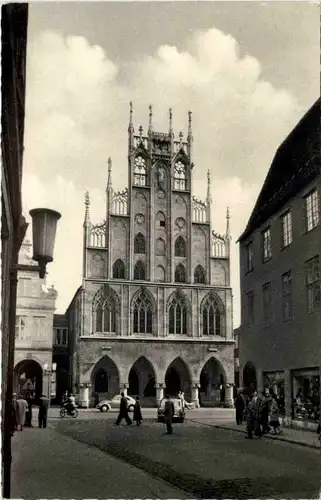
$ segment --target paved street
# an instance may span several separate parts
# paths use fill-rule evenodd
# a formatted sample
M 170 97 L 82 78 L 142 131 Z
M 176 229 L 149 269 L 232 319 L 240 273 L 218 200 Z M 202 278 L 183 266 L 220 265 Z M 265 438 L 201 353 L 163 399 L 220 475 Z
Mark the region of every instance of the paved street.
M 194 420 L 211 420 L 210 414 L 215 414 L 215 422 L 228 422 L 233 414 L 233 410 L 198 410 L 189 413 L 190 420 L 174 426 L 174 436 L 164 436 L 165 426 L 155 421 L 155 409 L 146 409 L 144 413 L 145 418 L 142 427 L 115 427 L 114 422 L 117 412 L 102 414 L 92 410 L 80 412 L 78 419 L 57 419 L 58 410 L 53 407 L 48 430 L 28 429 L 14 437 L 16 454 L 21 449 L 20 457 L 15 459 L 14 480 L 16 497 L 33 498 L 39 497 L 54 498 L 190 498 L 316 498 L 319 491 L 320 450 L 267 439 L 247 441 L 243 433 L 221 429 Z M 40 477 L 30 471 L 38 468 Z M 165 482 L 157 480 L 161 477 Z

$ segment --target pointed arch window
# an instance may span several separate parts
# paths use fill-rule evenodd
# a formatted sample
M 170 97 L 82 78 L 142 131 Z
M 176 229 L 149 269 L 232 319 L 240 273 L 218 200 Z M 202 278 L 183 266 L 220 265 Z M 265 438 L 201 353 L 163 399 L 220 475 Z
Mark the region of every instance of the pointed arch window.
M 177 265 L 177 266 L 175 270 L 175 282 L 178 283 L 186 283 L 186 272 L 185 267 L 181 264 Z
M 111 292 L 107 289 L 101 289 L 94 300 L 93 307 L 93 332 L 108 333 L 116 333 L 116 316 L 118 308 L 116 299 Z
M 134 301 L 133 306 L 133 332 L 140 334 L 152 333 L 153 329 L 153 312 L 152 301 L 148 295 L 145 291 L 141 291 L 140 293 Z
M 116 279 L 125 279 L 125 267 L 124 263 L 121 259 L 117 259 L 113 265 L 113 278 Z
M 144 265 L 142 261 L 138 261 L 135 265 L 134 272 L 134 280 L 145 280 L 146 278 L 145 266 Z
M 204 268 L 200 265 L 199 265 L 195 268 L 194 275 L 194 283 L 203 284 L 205 284 L 206 280 L 205 272 Z
M 186 244 L 184 238 L 181 236 L 180 236 L 176 239 L 175 244 L 175 256 L 178 257 L 185 257 L 186 255 Z
M 135 237 L 134 244 L 134 253 L 137 254 L 146 254 L 145 238 L 143 234 L 142 233 L 138 233 Z
M 180 161 L 179 161 L 175 163 L 174 172 L 174 189 L 179 190 L 186 190 L 186 184 L 187 186 L 186 177 L 186 168 L 184 164 Z
M 204 303 L 202 307 L 203 329 L 203 335 L 206 336 L 212 335 L 221 336 L 222 334 L 222 312 L 219 306 L 213 297 L 209 297 Z
M 159 256 L 164 256 L 165 254 L 166 247 L 165 242 L 162 238 L 158 238 L 156 241 L 156 255 Z
M 187 335 L 187 310 L 186 303 L 183 297 L 176 295 L 173 299 L 170 305 L 169 310 L 169 334 L 182 335 Z
M 147 172 L 145 159 L 141 156 L 137 156 L 135 159 L 134 178 L 134 184 L 140 186 L 146 186 L 147 184 Z

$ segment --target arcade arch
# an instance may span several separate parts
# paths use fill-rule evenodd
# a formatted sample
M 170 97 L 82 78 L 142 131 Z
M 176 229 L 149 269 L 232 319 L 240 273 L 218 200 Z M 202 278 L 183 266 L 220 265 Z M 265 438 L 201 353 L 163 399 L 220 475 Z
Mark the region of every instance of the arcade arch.
M 191 377 L 189 369 L 185 362 L 179 357 L 171 362 L 167 369 L 165 376 L 166 393 L 173 397 L 177 397 L 179 391 L 184 392 L 185 398 L 189 400 L 191 397 Z
M 120 387 L 119 371 L 116 365 L 112 359 L 107 356 L 103 356 L 96 364 L 92 372 L 91 378 L 92 388 L 93 393 L 98 395 L 99 399 L 106 398 L 111 398 L 119 393 Z
M 43 385 L 43 370 L 40 364 L 36 361 L 32 359 L 21 360 L 15 367 L 14 370 L 14 392 L 23 394 L 25 396 L 30 392 L 36 399 L 40 398 L 41 394 L 47 390 Z
M 127 393 L 132 396 L 138 396 L 142 399 L 143 398 L 156 398 L 156 391 L 155 387 L 156 379 L 156 374 L 153 365 L 144 357 L 139 357 L 132 366 L 128 378 L 128 383 L 129 385 Z
M 200 375 L 200 381 L 199 398 L 201 406 L 213 406 L 225 402 L 225 393 L 226 377 L 225 372 L 221 364 L 218 360 L 213 357 L 211 357 L 205 364 L 202 369 Z

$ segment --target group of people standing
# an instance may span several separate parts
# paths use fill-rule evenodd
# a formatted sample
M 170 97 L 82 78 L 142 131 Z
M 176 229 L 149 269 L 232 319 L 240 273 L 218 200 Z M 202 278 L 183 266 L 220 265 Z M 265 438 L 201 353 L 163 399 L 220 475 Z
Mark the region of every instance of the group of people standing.
M 240 425 L 245 419 L 247 428 L 247 439 L 252 439 L 254 434 L 258 439 L 264 434 L 270 432 L 271 428 L 276 435 L 281 433 L 279 417 L 280 412 L 276 396 L 270 393 L 270 391 L 267 387 L 261 396 L 256 390 L 250 395 L 246 396 L 240 391 L 235 399 L 236 421 L 237 425 Z
M 32 418 L 33 408 L 35 404 L 35 400 L 32 394 L 28 393 L 25 398 L 22 394 L 17 395 L 15 392 L 12 399 L 12 434 L 16 431 L 22 431 L 24 427 L 33 427 L 32 422 Z M 46 395 L 42 394 L 38 402 L 38 424 L 39 428 L 46 428 L 47 424 L 48 409 L 49 405 L 49 401 Z

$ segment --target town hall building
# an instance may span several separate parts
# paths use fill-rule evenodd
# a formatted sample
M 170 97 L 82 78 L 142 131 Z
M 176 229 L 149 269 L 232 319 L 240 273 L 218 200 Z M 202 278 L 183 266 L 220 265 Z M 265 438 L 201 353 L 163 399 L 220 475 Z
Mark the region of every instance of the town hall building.
M 182 132 L 175 140 L 172 124 L 172 110 L 169 111 L 169 129 L 167 133 L 154 132 L 150 105 L 148 134 L 140 126 L 136 135 L 134 131 L 132 103 L 130 105 L 130 117 L 128 131 L 128 186 L 122 192 L 114 192 L 112 185 L 112 160 L 108 160 L 105 219 L 101 224 L 93 224 L 90 219 L 90 198 L 86 192 L 83 232 L 83 281 L 67 310 L 72 371 L 73 388 L 83 406 L 91 406 L 96 398 L 112 397 L 122 391 L 130 395 L 138 395 L 145 401 L 156 403 L 167 393 L 176 396 L 179 391 L 184 391 L 186 399 L 202 405 L 233 405 L 234 361 L 234 347 L 232 317 L 232 292 L 230 282 L 230 235 L 228 210 L 226 218 L 226 235 L 219 235 L 213 231 L 211 219 L 212 204 L 210 172 L 207 177 L 206 201 L 200 201 L 192 195 L 193 175 L 197 167 L 193 163 L 192 113 L 188 114 L 188 134 L 185 142 Z

